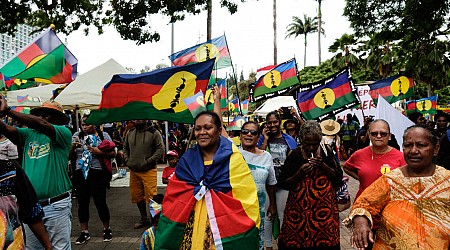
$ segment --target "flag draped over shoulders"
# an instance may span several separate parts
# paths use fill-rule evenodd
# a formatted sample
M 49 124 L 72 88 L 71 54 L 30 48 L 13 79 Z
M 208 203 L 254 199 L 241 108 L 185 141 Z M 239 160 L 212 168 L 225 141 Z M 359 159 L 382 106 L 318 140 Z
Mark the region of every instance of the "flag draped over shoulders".
M 260 223 L 259 210 L 256 187 L 250 171 L 243 157 L 237 148 L 228 140 L 221 137 L 219 147 L 210 166 L 205 167 L 201 151 L 198 145 L 185 153 L 178 163 L 175 175 L 168 186 L 165 198 L 163 202 L 161 217 L 158 226 L 156 239 L 156 249 L 179 249 L 182 242 L 186 237 L 191 237 L 192 249 L 196 249 L 195 246 L 203 246 L 205 230 L 206 226 L 194 226 L 201 224 L 205 225 L 209 222 L 214 241 L 215 249 L 256 249 L 258 245 L 258 230 Z M 196 214 L 193 231 L 186 230 L 189 219 L 192 213 Z M 207 213 L 201 213 L 206 209 Z

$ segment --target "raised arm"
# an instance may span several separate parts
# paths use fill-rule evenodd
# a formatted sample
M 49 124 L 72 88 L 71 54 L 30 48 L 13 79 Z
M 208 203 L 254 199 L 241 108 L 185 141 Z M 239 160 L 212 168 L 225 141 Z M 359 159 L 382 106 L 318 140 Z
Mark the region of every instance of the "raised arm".
M 217 86 L 216 85 L 212 87 L 213 96 L 214 100 L 214 112 L 219 116 L 221 123 L 222 127 L 223 127 L 221 107 L 221 105 L 220 101 L 221 97 L 220 92 Z M 222 132 L 221 135 L 226 138 L 230 137 L 228 135 L 228 134 L 224 128 L 222 128 Z

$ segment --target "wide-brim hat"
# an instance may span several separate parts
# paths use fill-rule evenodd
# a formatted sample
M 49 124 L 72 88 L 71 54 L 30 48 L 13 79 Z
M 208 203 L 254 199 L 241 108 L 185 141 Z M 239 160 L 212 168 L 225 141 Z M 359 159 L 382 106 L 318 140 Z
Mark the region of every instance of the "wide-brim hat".
M 327 119 L 329 120 L 325 120 L 320 123 L 321 129 L 323 134 L 328 135 L 332 135 L 337 134 L 340 130 L 340 124 L 337 122 L 331 119 Z
M 57 120 L 56 125 L 66 125 L 69 121 L 69 119 L 67 115 L 63 113 L 63 109 L 61 104 L 55 101 L 46 100 L 40 107 L 33 108 L 30 112 L 30 114 L 39 116 L 38 115 L 44 110 L 51 113 L 55 116 Z

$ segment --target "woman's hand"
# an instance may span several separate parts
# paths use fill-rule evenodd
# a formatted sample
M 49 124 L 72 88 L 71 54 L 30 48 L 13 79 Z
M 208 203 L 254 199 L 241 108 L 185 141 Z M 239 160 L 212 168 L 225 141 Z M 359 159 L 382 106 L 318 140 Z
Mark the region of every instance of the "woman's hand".
M 266 127 L 265 127 L 262 132 L 262 134 L 264 138 L 264 139 L 266 142 L 269 138 L 269 129 Z
M 352 247 L 359 249 L 364 249 L 368 247 L 369 241 L 373 244 L 373 234 L 369 226 L 369 221 L 366 217 L 362 216 L 357 216 L 353 218 L 353 227 L 354 227 L 352 235 L 350 240 Z
M 276 210 L 276 205 L 271 203 L 270 204 L 267 210 L 267 216 L 271 222 L 274 218 L 274 214 L 275 215 L 277 211 Z
M 90 152 L 94 155 L 102 154 L 102 152 L 98 147 L 94 147 L 88 146 L 87 148 L 89 152 Z
M 308 162 L 304 164 L 300 166 L 300 167 L 297 171 L 297 175 L 302 176 L 310 172 L 311 172 L 314 167 L 314 165 L 309 162 Z
M 323 161 L 321 157 L 316 157 L 318 158 L 312 158 L 308 159 L 308 161 L 313 167 L 314 168 L 318 168 L 323 166 Z
M 215 84 L 212 88 L 212 90 L 214 102 L 220 102 L 221 96 L 221 94 L 217 86 Z

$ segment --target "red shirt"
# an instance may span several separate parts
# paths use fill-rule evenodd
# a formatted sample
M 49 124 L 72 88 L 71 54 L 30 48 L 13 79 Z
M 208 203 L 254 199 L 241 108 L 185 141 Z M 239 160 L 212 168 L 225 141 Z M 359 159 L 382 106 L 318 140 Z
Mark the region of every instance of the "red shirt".
M 166 167 L 165 167 L 162 174 L 162 178 L 166 178 L 170 180 L 170 179 L 173 175 L 175 172 L 176 167 L 172 167 L 168 166 Z
M 389 172 L 396 168 L 406 165 L 404 158 L 403 153 L 398 150 L 393 148 L 388 152 L 384 154 L 378 154 L 372 153 L 371 147 L 369 146 L 355 152 L 344 164 L 346 169 L 353 170 L 357 170 L 359 178 L 360 184 L 359 189 L 356 195 L 355 199 L 358 198 L 362 191 L 372 184 L 376 180 L 384 174 Z

